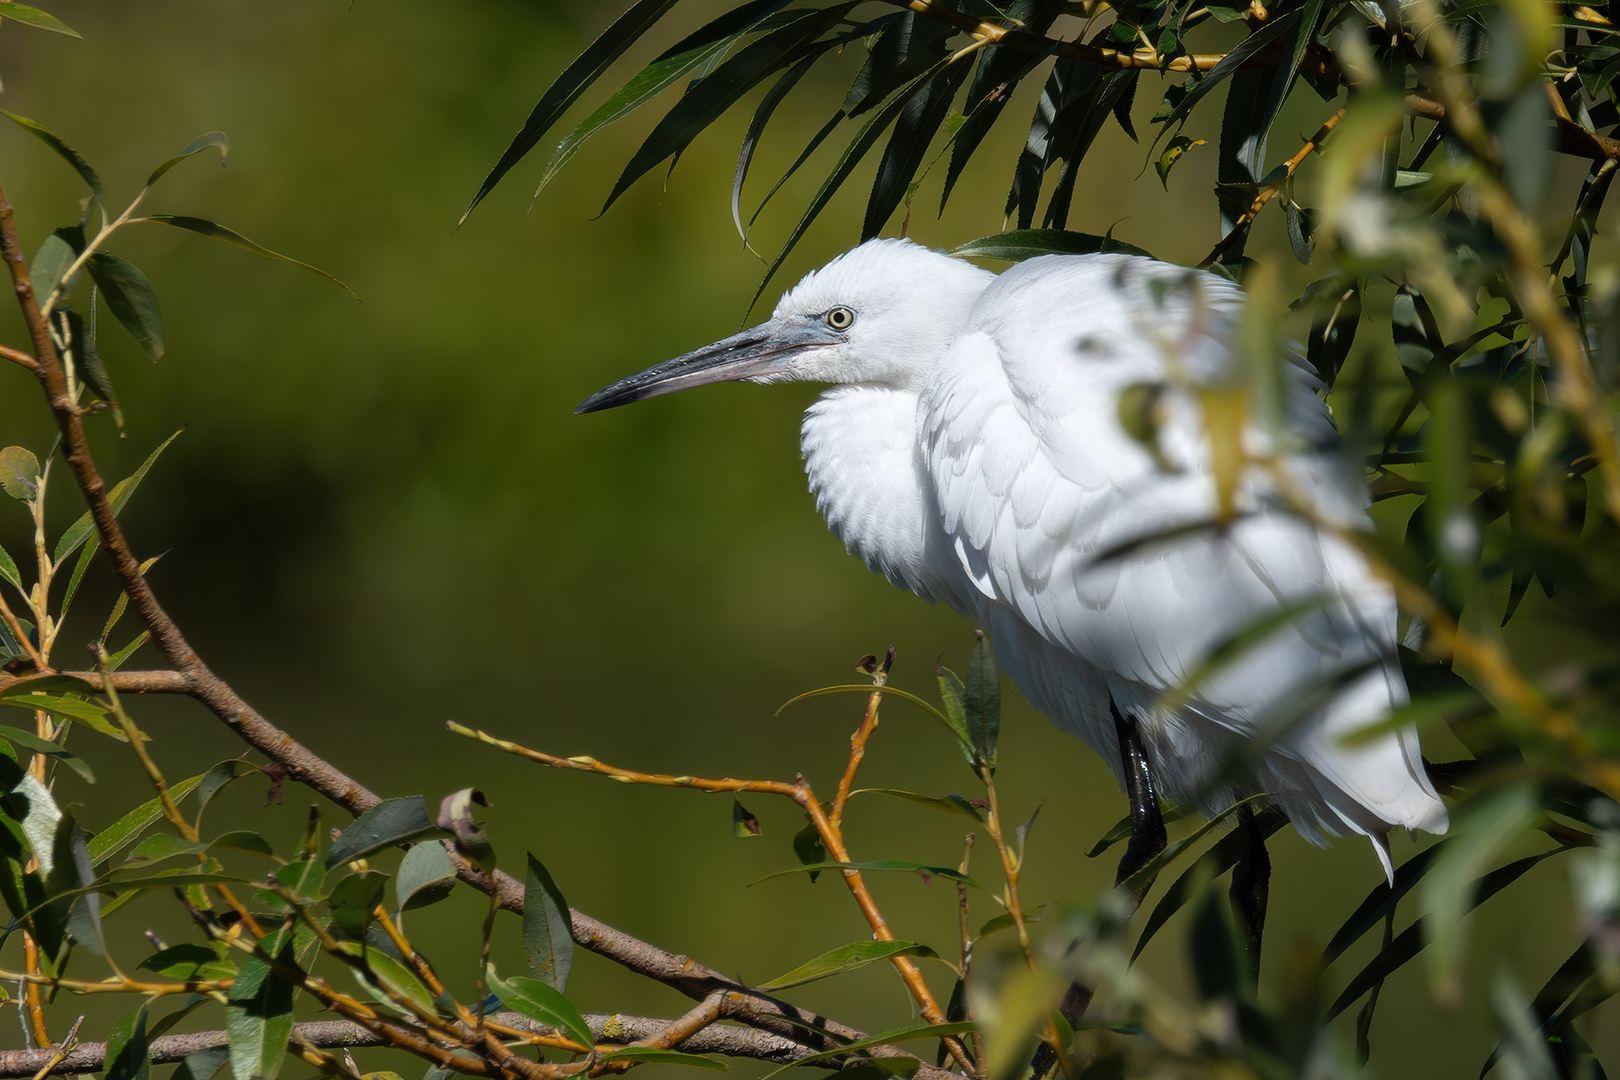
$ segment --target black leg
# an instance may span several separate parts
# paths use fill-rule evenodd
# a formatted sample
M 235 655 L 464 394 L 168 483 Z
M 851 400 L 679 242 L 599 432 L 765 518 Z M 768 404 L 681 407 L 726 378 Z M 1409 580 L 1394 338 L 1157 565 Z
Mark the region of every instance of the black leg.
M 1257 986 L 1260 966 L 1262 937 L 1269 895 L 1270 861 L 1264 842 L 1264 836 L 1248 804 L 1239 806 L 1237 828 L 1240 839 L 1240 856 L 1233 870 L 1229 894 L 1246 949 L 1252 979 Z
M 1167 846 L 1167 835 L 1149 763 L 1140 739 L 1136 721 L 1123 716 L 1111 698 L 1110 710 L 1115 726 L 1120 755 L 1121 772 L 1130 805 L 1132 831 L 1116 874 L 1116 885 L 1122 884 L 1145 866 Z M 1077 982 L 1072 983 L 1059 1006 L 1059 1014 L 1072 1026 L 1077 1024 L 1091 1002 L 1093 990 Z M 1056 1062 L 1056 1052 L 1044 1042 L 1037 1050 L 1032 1061 L 1032 1080 L 1040 1080 Z M 1132 891 L 1134 901 L 1138 906 L 1152 883 L 1151 877 Z
M 1167 835 L 1149 763 L 1140 739 L 1136 720 L 1125 718 L 1110 698 L 1110 706 L 1120 752 L 1122 776 L 1129 801 L 1132 826 L 1131 835 L 1117 871 L 1116 884 L 1122 884 L 1145 866 L 1166 848 Z M 1150 878 L 1132 892 L 1138 905 L 1152 883 Z

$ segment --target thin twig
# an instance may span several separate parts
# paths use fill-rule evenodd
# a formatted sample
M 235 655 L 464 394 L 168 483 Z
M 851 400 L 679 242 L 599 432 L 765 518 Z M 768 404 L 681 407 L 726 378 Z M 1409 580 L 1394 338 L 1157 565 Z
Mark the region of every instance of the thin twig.
M 38 362 L 35 357 L 25 352 L 0 344 L 0 357 L 19 365 L 30 371 L 38 371 Z
M 1331 132 L 1345 117 L 1346 110 L 1340 109 L 1325 121 L 1294 156 L 1284 163 L 1284 175 L 1269 184 L 1259 192 L 1249 207 L 1237 220 L 1231 229 L 1199 264 L 1199 268 L 1206 268 L 1212 264 L 1237 242 L 1267 203 L 1283 190 L 1307 157 L 1316 150 Z

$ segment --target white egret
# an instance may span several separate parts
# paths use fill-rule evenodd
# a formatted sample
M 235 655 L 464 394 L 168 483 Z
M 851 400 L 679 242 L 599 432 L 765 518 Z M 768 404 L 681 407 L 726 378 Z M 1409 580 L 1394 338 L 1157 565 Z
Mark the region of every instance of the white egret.
M 1407 727 L 1349 745 L 1344 737 L 1382 719 L 1408 699 L 1396 655 L 1394 596 L 1335 528 L 1366 528 L 1366 491 L 1333 451 L 1334 427 L 1312 375 L 1290 362 L 1280 404 L 1291 447 L 1270 445 L 1268 431 L 1252 421 L 1241 435 L 1251 452 L 1277 451 L 1278 471 L 1245 466 L 1231 489 L 1231 520 L 1212 527 L 1220 508 L 1202 402 L 1237 376 L 1234 336 L 1243 294 L 1225 279 L 1131 255 L 1044 256 L 996 274 L 904 240 L 872 240 L 830 262 L 784 294 L 768 322 L 605 387 L 576 410 L 590 412 L 717 381 L 831 383 L 805 415 L 800 442 L 819 512 L 851 551 L 895 584 L 974 619 L 990 633 L 1002 664 L 1035 706 L 1102 755 L 1131 794 L 1134 837 L 1121 876 L 1164 844 L 1153 787 L 1212 816 L 1242 797 L 1267 792 L 1309 841 L 1356 833 L 1370 836 L 1386 874 L 1392 874 L 1387 835 L 1395 826 L 1443 833 L 1448 816 L 1425 773 L 1414 729 Z M 1272 614 L 1290 613 L 1249 649 L 1187 686 L 1218 646 Z M 1128 391 L 1153 406 L 1155 433 L 1128 432 L 1119 402 Z M 1263 921 L 1264 868 L 1256 914 Z

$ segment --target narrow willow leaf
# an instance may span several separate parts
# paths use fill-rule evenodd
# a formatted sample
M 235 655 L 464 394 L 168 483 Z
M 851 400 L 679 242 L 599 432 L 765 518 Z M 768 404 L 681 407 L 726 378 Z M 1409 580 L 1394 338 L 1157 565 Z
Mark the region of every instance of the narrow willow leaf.
M 230 1053 L 228 1047 L 218 1047 L 198 1051 L 186 1057 L 171 1075 L 170 1080 L 212 1080 L 230 1063 Z
M 230 850 L 246 852 L 271 858 L 275 857 L 273 846 L 258 833 L 246 830 L 234 830 L 219 835 L 207 844 L 207 850 L 212 851 Z
M 847 870 L 884 872 L 893 871 L 918 873 L 926 879 L 936 877 L 960 882 L 982 891 L 984 887 L 971 877 L 953 869 L 928 865 L 902 860 L 879 860 L 866 862 L 840 862 L 828 861 L 817 864 L 808 864 L 799 868 L 774 872 L 756 880 L 753 885 L 773 878 L 808 870 Z
M 860 941 L 837 947 L 775 978 L 758 985 L 758 989 L 768 992 L 780 991 L 861 968 L 876 962 L 902 956 L 911 956 L 938 959 L 938 954 L 927 946 L 907 941 Z
M 1206 144 L 1206 140 L 1194 139 L 1185 135 L 1177 135 L 1170 140 L 1155 162 L 1155 168 L 1164 189 L 1168 192 L 1168 176 L 1174 167 L 1186 153 L 1195 147 Z
M 13 121 L 38 138 L 70 164 L 91 190 L 97 203 L 103 200 L 103 191 L 100 179 L 96 172 L 80 154 L 43 126 L 32 120 L 1 109 L 0 114 Z
M 523 941 L 529 968 L 534 976 L 561 992 L 565 990 L 571 968 L 574 946 L 571 911 L 557 884 L 545 867 L 530 853 L 527 857 L 527 869 L 524 894 Z
M 26 594 L 22 584 L 19 571 L 15 562 L 5 549 L 0 546 L 0 577 L 8 582 L 20 592 Z
M 549 158 L 534 193 L 536 198 L 552 179 L 575 154 L 583 143 L 598 131 L 640 107 L 673 85 L 689 72 L 719 59 L 742 37 L 755 29 L 763 19 L 786 6 L 788 0 L 753 0 L 708 24 L 667 51 L 635 75 L 606 102 L 565 136 Z
M 1226 54 L 1209 72 L 1204 74 L 1170 112 L 1163 122 L 1165 130 L 1183 120 L 1198 101 L 1244 65 L 1246 61 L 1283 34 L 1289 32 L 1299 20 L 1299 12 L 1295 11 L 1265 23 L 1261 29 L 1251 34 Z
M 214 947 L 191 943 L 171 947 L 146 958 L 137 966 L 161 976 L 183 982 L 206 981 L 231 977 L 236 970 L 234 965 L 224 959 Z
M 1000 722 L 1000 703 L 999 672 L 987 634 L 980 630 L 975 632 L 975 643 L 972 650 L 964 700 L 967 727 L 977 759 L 994 774 L 996 767 Z
M 167 225 L 208 237 L 268 259 L 287 263 L 332 282 L 359 299 L 359 295 L 342 281 L 331 274 L 317 267 L 266 248 L 230 229 L 211 221 L 195 217 L 170 215 L 150 215 L 133 220 Z
M 797 84 L 821 56 L 840 39 L 834 38 L 813 48 L 777 80 L 762 98 L 749 125 L 740 148 L 732 185 L 731 208 L 734 225 L 740 237 L 746 241 L 747 231 L 741 222 L 740 211 L 741 192 L 759 140 L 766 126 L 778 105 Z
M 505 1006 L 543 1024 L 553 1027 L 588 1050 L 595 1044 L 588 1026 L 573 1003 L 551 985 L 540 980 L 521 976 L 503 980 L 492 967 L 488 973 L 489 986 Z
M 143 1001 L 138 1008 L 115 1023 L 108 1035 L 105 1051 L 105 1080 L 150 1080 L 151 1066 L 147 1028 L 147 1003 Z
M 863 794 L 876 794 L 898 799 L 946 812 L 957 813 L 983 823 L 983 815 L 970 801 L 959 793 L 953 792 L 941 797 L 934 797 L 899 789 L 883 788 L 858 789 L 851 792 L 851 796 Z
M 42 738 L 33 733 L 0 724 L 0 736 L 53 761 L 67 766 L 88 783 L 95 783 L 95 778 L 88 764 L 58 744 Z M 15 699 L 7 703 L 17 703 Z
M 236 1080 L 276 1080 L 285 1058 L 292 1033 L 295 988 L 264 959 L 255 955 L 243 960 L 228 996 L 226 1006 L 226 1030 L 229 1043 L 231 1066 Z M 295 968 L 297 964 L 292 932 L 285 929 L 262 940 L 260 948 L 284 967 Z
M 895 93 L 887 104 L 875 112 L 846 148 L 831 172 L 823 182 L 762 278 L 749 305 L 751 309 L 792 250 L 844 182 L 886 129 L 891 125 L 918 91 L 952 60 L 946 59 Z
M 207 849 L 207 843 L 200 841 L 186 841 L 179 837 L 168 833 L 156 833 L 143 840 L 131 854 L 129 862 L 142 862 L 144 869 L 155 863 L 182 855 L 201 853 Z
M 951 1035 L 973 1032 L 979 1030 L 979 1025 L 969 1020 L 944 1024 L 915 1026 L 896 1029 L 873 1035 L 798 1059 L 793 1063 L 768 1073 L 762 1080 L 799 1065 L 809 1064 L 873 1047 L 927 1039 L 936 1039 Z
M 448 896 L 457 879 L 455 868 L 442 843 L 435 841 L 424 841 L 412 845 L 399 866 L 395 880 L 396 903 L 401 911 L 428 906 Z
M 106 720 L 107 711 L 93 702 L 74 697 L 39 694 L 0 697 L 0 704 L 10 705 L 31 710 L 44 710 L 54 715 L 67 718 L 121 741 L 127 741 L 122 731 L 115 728 Z M 84 775 L 81 770 L 89 768 L 83 763 L 75 764 L 69 763 L 70 767 Z M 86 776 L 88 782 L 94 782 L 93 778 Z M 61 754 L 71 757 L 64 749 Z
M 1025 229 L 1001 233 L 976 239 L 951 249 L 950 254 L 963 257 L 987 258 L 1012 262 L 1049 254 L 1079 255 L 1106 252 L 1118 252 L 1152 257 L 1149 252 L 1111 237 L 1053 229 Z
M 1131 955 L 1133 962 L 1162 927 L 1195 896 L 1200 885 L 1219 876 L 1237 864 L 1241 853 L 1242 836 L 1234 830 L 1218 840 L 1167 889 L 1146 922 Z M 1268 838 L 1287 824 L 1287 818 L 1278 807 L 1272 806 L 1255 815 L 1255 825 L 1263 839 Z
M 970 72 L 967 63 L 958 63 L 947 68 L 923 86 L 901 112 L 880 161 L 863 223 L 861 236 L 863 240 L 876 237 L 911 189 L 912 181 L 921 167 L 932 140 L 943 126 L 955 94 Z
M 163 815 L 162 798 L 154 798 L 127 813 L 105 829 L 97 833 L 87 844 L 91 860 L 98 865 L 102 864 L 138 838 L 145 828 Z M 205 773 L 169 785 L 169 796 L 178 805 L 199 785 Z
M 542 96 L 517 134 L 482 183 L 458 222 L 458 227 L 511 168 L 537 144 L 569 108 L 621 54 L 644 35 L 674 4 L 677 0 L 640 0 L 612 24 L 563 71 Z
M 342 942 L 340 948 L 353 959 L 350 966 L 355 978 L 370 994 L 374 1000 L 400 1009 L 394 997 L 402 998 L 421 1012 L 431 1016 L 436 1013 L 433 996 L 414 973 L 404 964 L 378 949 L 368 949 L 361 941 Z
M 1464 948 L 1463 917 L 1474 904 L 1481 876 L 1498 855 L 1527 830 L 1540 809 L 1535 785 L 1524 782 L 1506 784 L 1467 801 L 1454 813 L 1451 835 L 1426 878 L 1420 898 L 1429 944 L 1428 966 L 1431 979 L 1441 1000 L 1456 1000 L 1461 993 L 1460 974 Z
M 108 307 L 119 322 L 136 340 L 150 359 L 157 360 L 164 354 L 164 346 L 161 314 L 155 294 L 145 276 L 132 264 L 118 256 L 102 251 L 91 255 L 86 265 Z
M 961 680 L 950 670 L 936 663 L 936 673 L 947 724 L 957 737 L 962 751 L 969 764 L 978 770 L 973 737 L 967 720 L 966 692 Z
M 1307 48 L 1316 35 L 1325 13 L 1325 0 L 1305 0 L 1284 47 L 1284 58 L 1275 71 L 1258 131 L 1257 161 L 1263 168 L 1264 151 L 1271 128 L 1298 74 L 1299 66 Z
M 839 21 L 854 5 L 853 0 L 821 10 L 808 10 L 788 24 L 761 37 L 739 51 L 707 77 L 691 85 L 687 91 L 656 126 L 627 164 L 603 205 L 603 212 L 637 179 L 662 162 L 681 153 L 710 124 L 755 85 L 774 72 L 797 61 L 816 38 Z
M 170 170 L 184 160 L 210 147 L 217 147 L 220 153 L 221 165 L 225 164 L 228 153 L 228 141 L 224 132 L 215 131 L 204 134 L 195 139 L 174 156 L 161 163 L 149 176 L 146 185 L 149 189 Z
M 437 830 L 422 796 L 411 796 L 382 801 L 365 812 L 334 841 L 325 861 L 328 869 L 365 857 L 375 852 L 424 835 Z
M 176 431 L 155 448 L 134 473 L 115 484 L 108 496 L 108 501 L 115 515 L 120 513 L 158 458 L 182 431 Z M 87 511 L 59 537 L 53 552 L 53 562 L 59 564 L 70 554 L 94 535 L 94 525 L 90 515 Z
M 16 2 L 9 2 L 0 11 L 0 16 L 38 29 L 61 34 L 82 40 L 82 35 L 49 13 L 28 5 Z

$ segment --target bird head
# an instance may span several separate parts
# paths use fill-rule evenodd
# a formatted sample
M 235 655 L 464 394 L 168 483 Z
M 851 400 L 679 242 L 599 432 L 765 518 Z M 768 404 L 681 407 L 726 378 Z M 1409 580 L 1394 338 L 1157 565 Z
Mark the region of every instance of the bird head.
M 728 338 L 620 380 L 591 396 L 575 413 L 593 412 L 692 387 L 725 381 L 764 383 L 803 381 L 836 384 L 867 384 L 920 391 L 932 374 L 933 367 L 965 323 L 975 300 L 994 276 L 981 268 L 905 240 L 881 239 L 866 242 L 810 274 L 782 296 L 769 320 Z

